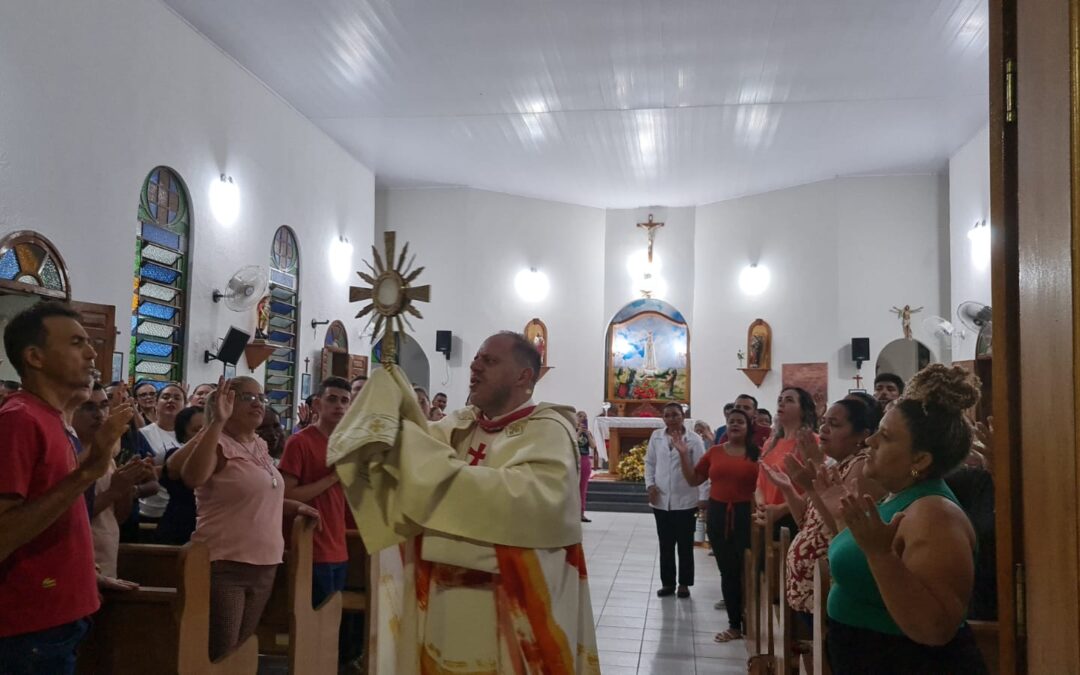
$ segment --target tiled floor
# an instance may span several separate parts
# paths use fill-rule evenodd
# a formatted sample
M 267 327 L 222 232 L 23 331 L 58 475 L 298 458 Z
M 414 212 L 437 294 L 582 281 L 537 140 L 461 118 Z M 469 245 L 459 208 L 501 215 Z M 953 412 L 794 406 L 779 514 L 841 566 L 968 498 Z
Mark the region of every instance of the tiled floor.
M 695 547 L 695 582 L 689 599 L 657 598 L 655 593 L 659 586 L 659 565 L 654 520 L 651 514 L 589 513 L 592 523 L 582 525 L 602 673 L 606 675 L 733 675 L 746 673 L 746 651 L 742 641 L 720 644 L 713 643 L 713 636 L 727 627 L 726 611 L 713 609 L 714 603 L 721 599 L 719 571 L 705 548 Z

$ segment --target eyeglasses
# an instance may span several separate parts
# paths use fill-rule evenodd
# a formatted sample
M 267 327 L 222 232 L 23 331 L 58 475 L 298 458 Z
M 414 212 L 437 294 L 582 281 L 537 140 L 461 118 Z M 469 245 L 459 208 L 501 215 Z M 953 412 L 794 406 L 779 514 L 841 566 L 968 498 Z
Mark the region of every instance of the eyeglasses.
M 237 398 L 240 402 L 250 404 L 257 401 L 260 404 L 266 406 L 269 402 L 269 398 L 266 396 L 261 394 L 247 393 L 239 393 Z
M 176 394 L 163 394 L 158 397 L 159 400 L 164 401 L 183 401 L 183 396 Z

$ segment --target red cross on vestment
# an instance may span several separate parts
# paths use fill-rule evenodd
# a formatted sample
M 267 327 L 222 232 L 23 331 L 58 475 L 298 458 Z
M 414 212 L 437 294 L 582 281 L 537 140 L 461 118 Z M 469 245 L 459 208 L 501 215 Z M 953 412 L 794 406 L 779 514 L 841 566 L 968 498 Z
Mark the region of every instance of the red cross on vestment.
M 467 454 L 471 456 L 470 465 L 473 466 L 478 465 L 480 461 L 486 457 L 485 450 L 486 444 L 481 443 L 478 449 L 470 449 Z

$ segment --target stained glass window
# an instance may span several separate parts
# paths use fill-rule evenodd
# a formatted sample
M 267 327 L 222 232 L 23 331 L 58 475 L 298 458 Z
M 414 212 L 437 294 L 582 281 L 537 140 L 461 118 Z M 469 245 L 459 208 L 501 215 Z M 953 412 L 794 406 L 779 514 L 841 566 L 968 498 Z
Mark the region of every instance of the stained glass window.
M 343 324 L 339 320 L 334 320 L 329 326 L 325 336 L 325 347 L 336 347 L 346 352 L 348 351 L 348 340 L 347 333 Z
M 159 388 L 171 381 L 182 381 L 185 338 L 185 300 L 187 292 L 188 246 L 190 231 L 190 204 L 187 192 L 179 176 L 166 167 L 158 167 L 150 172 L 143 184 L 138 211 L 132 302 L 130 376 L 134 380 L 150 380 Z
M 299 254 L 295 235 L 289 227 L 281 225 L 276 232 L 271 246 L 270 265 L 270 282 L 269 325 L 267 331 L 267 340 L 276 348 L 267 361 L 265 373 L 265 389 L 270 402 L 270 407 L 278 413 L 286 429 L 292 429 L 295 405 L 297 350 L 297 329 L 299 317 L 298 295 L 299 285 Z
M 51 244 L 41 236 L 34 233 L 17 233 L 0 244 L 0 279 L 31 287 L 27 290 L 36 294 L 62 298 L 67 298 L 69 294 L 66 274 Z

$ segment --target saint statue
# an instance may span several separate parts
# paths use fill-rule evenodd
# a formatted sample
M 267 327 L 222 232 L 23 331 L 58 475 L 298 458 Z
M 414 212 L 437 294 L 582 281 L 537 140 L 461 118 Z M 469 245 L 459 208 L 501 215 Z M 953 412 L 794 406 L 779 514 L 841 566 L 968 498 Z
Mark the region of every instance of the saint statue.
M 654 333 L 649 331 L 646 338 L 643 371 L 650 375 L 656 373 L 659 369 L 657 363 L 654 340 Z
M 255 339 L 259 339 L 264 340 L 268 338 L 268 333 L 270 314 L 270 296 L 266 294 L 259 302 L 257 306 L 257 322 Z

